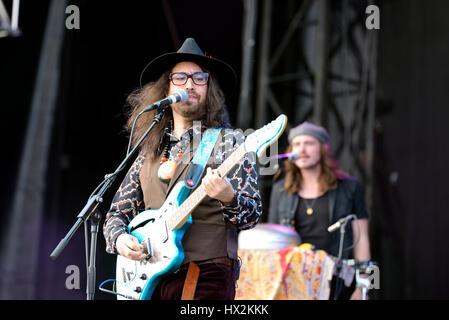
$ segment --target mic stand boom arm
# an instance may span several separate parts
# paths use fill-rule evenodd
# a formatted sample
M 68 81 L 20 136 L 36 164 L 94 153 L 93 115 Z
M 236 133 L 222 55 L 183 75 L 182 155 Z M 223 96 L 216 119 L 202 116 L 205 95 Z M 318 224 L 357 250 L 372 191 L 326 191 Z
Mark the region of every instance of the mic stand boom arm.
M 78 219 L 63 239 L 59 243 L 50 256 L 51 259 L 55 260 L 67 245 L 74 234 L 83 222 L 91 221 L 92 223 L 91 231 L 92 235 L 92 239 L 90 257 L 90 263 L 88 267 L 87 296 L 87 300 L 93 300 L 94 293 L 95 275 L 96 238 L 98 231 L 98 225 L 101 219 L 101 215 L 97 209 L 98 205 L 103 202 L 103 196 L 113 183 L 116 177 L 124 168 L 129 160 L 135 153 L 139 146 L 156 124 L 160 122 L 164 115 L 166 106 L 157 109 L 158 111 L 154 118 L 152 123 L 148 129 L 139 140 L 131 151 L 127 153 L 125 158 L 115 171 L 111 174 L 107 174 L 104 179 L 94 191 L 89 198 L 86 204 L 77 217 Z M 98 193 L 94 193 L 99 189 Z

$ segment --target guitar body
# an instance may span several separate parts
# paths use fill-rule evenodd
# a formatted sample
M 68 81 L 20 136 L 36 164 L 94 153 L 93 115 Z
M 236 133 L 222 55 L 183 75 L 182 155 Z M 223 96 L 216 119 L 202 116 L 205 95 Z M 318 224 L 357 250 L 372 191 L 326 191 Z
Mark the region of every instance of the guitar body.
M 173 211 L 177 209 L 188 196 L 191 191 L 184 186 L 184 181 L 180 181 L 175 186 L 160 209 L 143 211 L 134 218 L 128 226 L 128 231 L 131 235 L 135 236 L 151 255 L 148 260 L 136 261 L 128 259 L 118 255 L 116 267 L 116 278 L 117 292 L 131 299 L 149 300 L 161 279 L 177 270 L 181 265 L 184 259 L 184 251 L 182 245 L 182 239 L 186 230 L 193 224 L 191 215 L 185 224 L 181 227 L 172 231 L 167 226 L 167 219 Z M 118 299 L 127 299 L 122 296 L 118 295 Z

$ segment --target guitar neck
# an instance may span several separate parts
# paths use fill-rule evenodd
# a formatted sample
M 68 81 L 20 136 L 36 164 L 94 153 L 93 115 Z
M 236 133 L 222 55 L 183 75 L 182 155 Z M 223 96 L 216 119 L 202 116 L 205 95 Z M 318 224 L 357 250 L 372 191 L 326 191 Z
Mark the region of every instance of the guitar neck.
M 178 209 L 174 211 L 172 215 L 167 221 L 168 225 L 166 226 L 172 231 L 182 226 L 186 222 L 189 217 L 191 213 L 201 202 L 207 195 L 201 187 L 197 187 L 197 188 L 182 204 Z M 221 177 L 225 177 L 238 162 L 246 156 L 246 151 L 244 142 L 232 153 L 232 155 L 228 158 L 219 166 L 218 171 Z

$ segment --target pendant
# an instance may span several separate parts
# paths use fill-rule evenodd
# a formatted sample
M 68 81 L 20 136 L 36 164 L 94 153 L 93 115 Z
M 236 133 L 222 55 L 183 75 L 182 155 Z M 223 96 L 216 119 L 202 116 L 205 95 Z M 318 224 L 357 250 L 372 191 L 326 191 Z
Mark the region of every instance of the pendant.
M 313 208 L 307 208 L 306 211 L 307 215 L 312 215 L 314 211 Z
M 170 161 L 166 161 L 161 164 L 158 170 L 158 177 L 161 181 L 168 184 L 173 176 L 176 166 L 176 162 L 174 161 L 168 160 Z

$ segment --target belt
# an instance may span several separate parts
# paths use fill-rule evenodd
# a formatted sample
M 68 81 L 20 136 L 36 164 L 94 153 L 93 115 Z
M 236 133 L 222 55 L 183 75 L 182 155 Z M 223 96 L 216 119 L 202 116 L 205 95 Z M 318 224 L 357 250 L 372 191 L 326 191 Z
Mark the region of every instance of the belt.
M 192 261 L 187 265 L 189 265 L 184 284 L 181 297 L 181 300 L 193 300 L 194 298 L 195 293 L 200 270 L 199 266 L 194 262 Z

